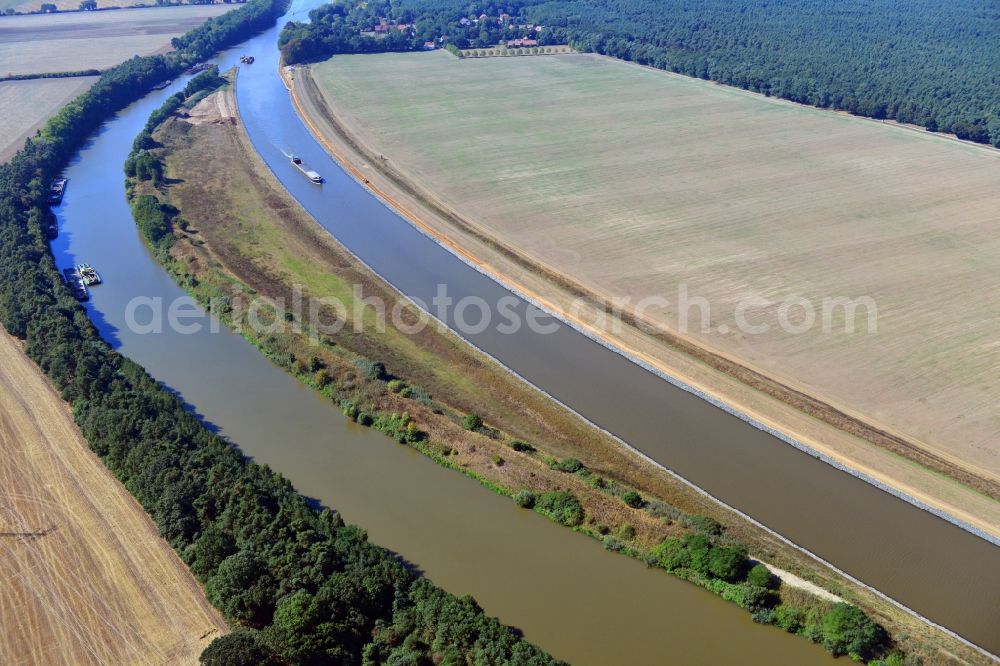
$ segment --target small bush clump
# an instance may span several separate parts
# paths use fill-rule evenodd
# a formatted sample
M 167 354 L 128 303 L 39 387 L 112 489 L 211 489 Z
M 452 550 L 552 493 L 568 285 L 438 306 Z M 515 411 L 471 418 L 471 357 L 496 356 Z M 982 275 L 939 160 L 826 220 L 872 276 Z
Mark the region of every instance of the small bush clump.
M 536 451 L 535 447 L 528 443 L 518 439 L 513 439 L 510 443 L 511 448 L 517 452 L 528 453 L 532 453 Z
M 536 503 L 536 495 L 530 491 L 522 489 L 516 492 L 513 497 L 514 502 L 519 506 L 523 508 L 530 509 L 534 508 Z
M 645 501 L 641 495 L 638 492 L 630 490 L 623 494 L 622 498 L 625 504 L 633 508 L 640 509 L 645 505 Z
M 552 469 L 566 473 L 575 473 L 584 469 L 583 464 L 578 460 L 574 458 L 567 458 L 560 461 L 552 460 L 549 464 Z
M 535 509 L 559 523 L 571 527 L 581 525 L 584 519 L 584 511 L 579 501 L 572 493 L 565 491 L 551 491 L 543 494 L 537 499 Z

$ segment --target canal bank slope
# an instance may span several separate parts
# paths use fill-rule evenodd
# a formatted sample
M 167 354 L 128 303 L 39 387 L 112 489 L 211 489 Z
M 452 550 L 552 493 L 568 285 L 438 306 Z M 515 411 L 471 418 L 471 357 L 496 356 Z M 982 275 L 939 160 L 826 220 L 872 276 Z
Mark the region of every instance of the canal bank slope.
M 661 328 L 648 325 L 640 328 L 636 319 L 626 315 L 620 325 L 595 326 L 606 310 L 606 299 L 529 258 L 460 215 L 367 146 L 366 139 L 339 118 L 334 107 L 314 79 L 310 68 L 283 68 L 282 72 L 297 108 L 318 139 L 349 172 L 406 218 L 476 267 L 558 315 L 600 343 L 621 351 L 632 359 L 811 454 L 993 541 L 1000 539 L 1000 503 L 994 499 L 998 491 L 996 481 L 973 473 L 953 459 L 925 450 L 884 429 L 872 427 L 856 416 L 818 401 L 803 390 L 782 383 Z
M 408 339 L 390 327 L 385 333 L 335 334 L 332 345 L 309 346 L 283 333 L 263 339 L 244 332 L 270 358 L 342 405 L 346 400 L 381 423 L 381 414 L 406 412 L 430 439 L 418 448 L 441 464 L 461 470 L 504 494 L 527 489 L 539 495 L 554 489 L 569 489 L 581 500 L 588 520 L 578 528 L 626 550 L 645 552 L 668 536 L 679 536 L 691 531 L 680 511 L 646 496 L 649 507 L 659 505 L 660 515 L 628 506 L 620 499 L 630 484 L 689 511 L 714 514 L 730 526 L 730 535 L 749 542 L 756 556 L 776 560 L 870 608 L 897 635 L 923 635 L 920 624 L 874 596 L 816 567 L 814 562 L 654 468 L 627 460 L 628 455 L 615 441 L 590 429 L 449 335 L 431 330 Z M 336 294 L 353 313 L 349 284 L 362 284 L 364 296 L 377 296 L 392 310 L 399 297 L 350 256 L 275 183 L 239 128 L 226 94 L 209 97 L 179 120 L 170 120 L 155 136 L 165 149 L 167 187 L 162 189 L 185 221 L 171 250 L 171 272 L 203 302 L 223 296 L 235 284 L 270 298 L 293 298 L 292 284 L 305 288 L 302 296 Z M 975 662 L 975 654 L 943 635 L 931 635 L 925 644 L 904 647 L 938 660 L 945 654 L 961 654 Z M 577 455 L 601 474 L 558 471 L 545 462 L 546 454 Z M 357 373 L 358 363 L 368 368 L 374 359 L 384 361 L 399 393 Z M 487 428 L 474 434 L 455 425 L 472 411 L 488 414 Z M 812 605 L 791 587 L 808 585 L 786 576 L 788 602 Z M 509 433 L 529 439 L 540 451 L 513 450 Z M 410 399 L 411 391 L 426 395 L 432 385 L 433 403 Z M 613 493 L 592 484 L 606 477 Z M 663 520 L 662 512 L 671 510 L 676 520 Z M 238 201 L 225 193 L 240 192 Z
M 90 449 L 72 419 L 69 410 L 34 363 L 22 352 L 19 341 L 0 331 L 0 521 L 0 617 L 0 662 L 62 664 L 152 663 L 197 664 L 200 652 L 213 640 L 229 630 L 218 612 L 208 603 L 200 585 L 170 546 L 161 538 L 154 522 Z

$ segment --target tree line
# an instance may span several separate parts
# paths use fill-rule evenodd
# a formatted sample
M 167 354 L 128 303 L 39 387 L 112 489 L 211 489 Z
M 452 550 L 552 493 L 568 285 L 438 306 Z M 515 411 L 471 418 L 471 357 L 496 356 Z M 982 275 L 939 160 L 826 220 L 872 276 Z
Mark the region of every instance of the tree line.
M 283 9 L 283 0 L 254 0 L 241 9 L 213 20 L 175 41 L 176 53 L 132 59 L 107 71 L 92 89 L 66 106 L 0 172 L 0 321 L 11 334 L 25 341 L 25 349 L 72 406 L 74 417 L 94 451 L 138 500 L 205 587 L 207 595 L 237 630 L 213 642 L 201 657 L 208 664 L 418 663 L 551 664 L 553 660 L 496 620 L 486 617 L 472 599 L 454 597 L 414 574 L 389 552 L 368 542 L 362 529 L 346 525 L 334 510 L 312 507 L 280 474 L 247 460 L 232 444 L 213 433 L 138 365 L 110 349 L 63 284 L 41 230 L 51 213 L 47 206 L 48 183 L 61 171 L 83 140 L 114 112 L 142 96 L 154 84 L 181 73 L 186 67 L 272 23 Z

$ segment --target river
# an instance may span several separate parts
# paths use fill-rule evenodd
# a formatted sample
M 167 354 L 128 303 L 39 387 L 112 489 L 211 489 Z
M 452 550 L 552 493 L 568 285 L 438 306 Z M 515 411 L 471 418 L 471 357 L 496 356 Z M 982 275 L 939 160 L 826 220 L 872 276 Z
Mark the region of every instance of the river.
M 302 492 L 340 510 L 347 520 L 368 528 L 372 540 L 394 550 L 452 593 L 475 595 L 487 612 L 522 629 L 527 637 L 559 657 L 580 663 L 662 663 L 667 657 L 682 663 L 807 663 L 827 660 L 818 647 L 769 627 L 754 626 L 745 612 L 699 589 L 603 549 L 593 540 L 558 527 L 374 432 L 355 427 L 332 406 L 266 360 L 257 350 L 230 331 L 141 334 L 124 325 L 127 303 L 140 296 L 168 303 L 184 295 L 141 244 L 124 198 L 122 163 L 148 115 L 183 82 L 145 97 L 109 121 L 80 152 L 66 172 L 71 181 L 59 213 L 60 236 L 52 245 L 59 267 L 87 260 L 106 278 L 86 307 L 107 340 L 147 369 L 249 455 L 283 473 Z M 1000 651 L 1000 548 L 819 461 L 653 375 L 563 325 L 557 333 L 500 335 L 493 327 L 469 338 L 471 342 L 578 412 L 715 495 L 862 580 L 995 653 Z M 448 284 L 453 298 L 476 294 L 492 304 L 509 293 L 415 230 L 344 173 L 311 136 L 297 116 L 276 71 L 275 28 L 217 59 L 224 68 L 235 64 L 240 53 L 253 53 L 257 63 L 241 70 L 237 94 L 241 113 L 254 145 L 282 183 L 330 233 L 406 295 L 430 302 L 440 284 Z M 293 150 L 328 179 L 321 188 L 311 184 L 284 157 Z M 289 13 L 304 19 L 301 1 Z

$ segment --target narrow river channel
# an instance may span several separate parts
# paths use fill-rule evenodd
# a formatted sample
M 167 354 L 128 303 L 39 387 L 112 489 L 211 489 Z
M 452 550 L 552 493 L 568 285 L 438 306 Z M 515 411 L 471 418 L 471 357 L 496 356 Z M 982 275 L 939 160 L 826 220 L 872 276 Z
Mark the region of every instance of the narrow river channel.
M 183 81 L 134 104 L 104 126 L 67 169 L 70 184 L 59 212 L 60 236 L 52 246 L 60 268 L 86 260 L 106 278 L 86 307 L 107 340 L 185 398 L 192 408 L 250 455 L 280 471 L 304 493 L 340 510 L 347 520 L 367 527 L 373 541 L 393 549 L 451 592 L 476 596 L 487 612 L 521 628 L 530 640 L 574 663 L 650 663 L 809 663 L 827 660 L 819 648 L 773 628 L 754 625 L 745 612 L 701 590 L 601 548 L 597 542 L 558 527 L 376 433 L 352 426 L 335 408 L 271 364 L 243 339 L 223 328 L 218 332 L 140 334 L 125 327 L 126 305 L 136 297 L 171 301 L 184 295 L 141 244 L 124 198 L 122 163 L 148 115 Z M 664 381 L 565 326 L 556 333 L 501 335 L 491 328 L 469 340 L 586 417 L 708 491 L 869 584 L 995 653 L 1000 652 L 1000 548 L 825 464 Z M 241 113 L 254 145 L 282 183 L 330 233 L 405 294 L 429 303 L 441 283 L 455 298 L 475 294 L 494 304 L 508 292 L 416 231 L 343 172 L 313 139 L 297 116 L 277 73 L 276 28 L 219 58 L 223 68 L 236 64 L 239 53 L 253 53 L 258 62 L 241 70 L 237 94 Z M 321 188 L 309 183 L 285 158 L 289 150 L 299 154 L 328 179 Z M 288 18 L 302 19 L 310 3 L 296 2 Z

